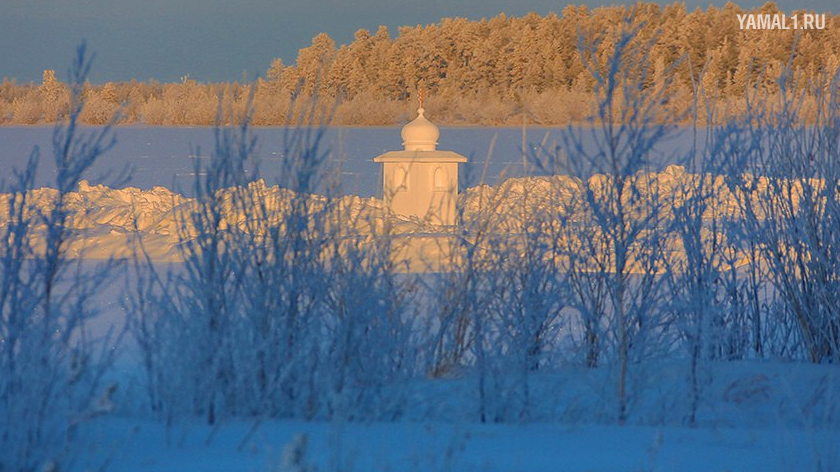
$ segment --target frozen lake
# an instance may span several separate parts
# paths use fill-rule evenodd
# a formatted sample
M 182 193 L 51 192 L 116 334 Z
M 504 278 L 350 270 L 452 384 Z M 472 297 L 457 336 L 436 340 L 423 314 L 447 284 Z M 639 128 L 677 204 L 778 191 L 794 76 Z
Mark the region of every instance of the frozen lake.
M 213 150 L 214 135 L 211 127 L 142 127 L 128 126 L 115 128 L 116 146 L 99 160 L 86 178 L 92 183 L 114 186 L 127 168 L 130 176 L 129 185 L 145 189 L 160 185 L 190 196 L 197 160 L 206 158 Z M 502 176 L 510 177 L 523 175 L 523 141 L 532 156 L 544 141 L 550 148 L 562 141 L 560 128 L 528 127 L 523 140 L 523 128 L 441 127 L 438 149 L 455 151 L 470 159 L 461 169 L 461 188 L 479 184 L 487 157 L 491 155 L 485 180 L 493 185 Z M 321 149 L 329 152 L 335 169 L 340 169 L 341 192 L 366 197 L 379 195 L 381 191 L 380 167 L 371 160 L 384 152 L 402 149 L 400 126 L 394 127 L 346 127 L 328 128 Z M 13 169 L 23 167 L 34 146 L 38 145 L 42 154 L 37 186 L 53 186 L 52 143 L 52 126 L 0 127 L 0 174 L 7 186 Z M 287 128 L 253 128 L 257 143 L 260 173 L 270 185 L 280 178 L 282 156 Z M 681 138 L 665 143 L 663 157 L 656 158 L 657 162 L 673 162 L 672 151 L 690 143 Z M 531 168 L 529 172 L 538 173 Z

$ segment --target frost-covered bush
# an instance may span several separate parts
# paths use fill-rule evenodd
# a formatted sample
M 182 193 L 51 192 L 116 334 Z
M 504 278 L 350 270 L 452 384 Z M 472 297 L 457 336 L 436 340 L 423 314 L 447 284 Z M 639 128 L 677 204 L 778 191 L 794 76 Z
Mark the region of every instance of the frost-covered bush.
M 741 229 L 743 237 L 756 251 L 751 263 L 767 268 L 777 296 L 787 316 L 765 321 L 785 324 L 786 317 L 799 328 L 792 349 L 782 348 L 794 354 L 799 349 L 812 362 L 840 362 L 840 265 L 840 196 L 840 96 L 838 90 L 840 71 L 831 71 L 811 84 L 809 92 L 813 99 L 806 100 L 808 93 L 791 91 L 797 76 L 791 72 L 783 74 L 778 84 L 780 91 L 778 103 L 770 103 L 764 91 L 749 92 L 747 98 L 750 111 L 742 121 L 734 121 L 727 126 L 724 144 L 731 164 L 728 182 L 733 190 L 743 196 L 739 201 L 742 214 Z M 792 341 L 783 338 L 762 340 L 767 344 Z M 813 116 L 813 121 L 806 120 L 805 116 Z
M 381 98 L 370 92 L 363 92 L 350 99 L 339 102 L 335 110 L 334 120 L 337 124 L 355 126 L 379 126 L 400 123 L 407 115 L 406 104 L 403 102 Z
M 332 197 L 326 165 L 330 153 L 320 148 L 324 130 L 317 128 L 288 129 L 285 136 L 283 170 L 278 187 L 268 187 L 244 170 L 256 160 L 255 143 L 249 134 L 250 114 L 244 115 L 241 126 L 216 129 L 216 148 L 207 166 L 196 169 L 195 202 L 180 213 L 182 268 L 163 274 L 141 260 L 137 265 L 141 285 L 134 295 L 132 330 L 141 347 L 151 407 L 164 417 L 202 415 L 210 424 L 229 417 L 388 419 L 398 417 L 406 402 L 403 379 L 417 371 L 414 322 L 407 309 L 412 290 L 410 277 L 398 277 L 389 256 L 390 240 L 367 214 Z M 312 193 L 317 190 L 326 195 L 315 198 Z
M 11 106 L 12 114 L 11 118 L 13 123 L 28 124 L 37 124 L 42 119 L 43 113 L 39 99 L 39 95 L 36 90 L 32 90 L 24 97 L 16 98 L 12 101 Z
M 471 209 L 462 214 L 462 231 L 450 239 L 453 245 L 447 252 L 454 255 L 443 273 L 432 278 L 433 301 L 428 309 L 433 321 L 430 373 L 436 377 L 469 375 L 470 395 L 475 399 L 474 417 L 480 421 L 520 421 L 533 419 L 535 399 L 531 391 L 531 377 L 541 370 L 556 367 L 561 347 L 561 312 L 568 302 L 566 278 L 560 267 L 560 239 L 556 238 L 557 194 L 542 191 L 538 181 L 527 178 L 494 188 L 483 187 L 462 203 Z
M 621 424 L 626 420 L 634 395 L 631 367 L 648 358 L 662 354 L 667 345 L 668 330 L 663 329 L 663 279 L 660 275 L 664 256 L 665 223 L 658 180 L 650 177 L 657 146 L 673 131 L 672 125 L 662 121 L 664 105 L 669 97 L 668 80 L 654 80 L 648 58 L 655 39 L 644 39 L 629 17 L 610 38 L 600 37 L 588 43 L 582 37 L 580 50 L 585 67 L 594 80 L 593 91 L 596 97 L 595 113 L 586 127 L 570 126 L 563 136 L 563 157 L 557 151 L 546 159 L 546 167 L 577 177 L 583 184 L 567 204 L 568 224 L 574 233 L 572 237 L 580 245 L 568 247 L 566 268 L 577 296 L 571 302 L 582 314 L 588 352 L 587 363 L 591 366 L 604 360 L 617 366 L 616 392 L 617 408 L 616 418 Z M 612 46 L 607 57 L 599 57 L 597 51 L 607 39 Z M 594 147 L 586 146 L 587 137 L 591 137 Z
M 663 276 L 666 282 L 669 298 L 664 307 L 673 315 L 669 320 L 680 337 L 674 352 L 689 359 L 688 378 L 689 391 L 686 418 L 689 424 L 695 424 L 703 387 L 709 380 L 706 375 L 708 361 L 733 358 L 743 351 L 739 343 L 730 342 L 738 321 L 745 310 L 740 294 L 744 286 L 742 276 L 738 274 L 736 264 L 740 257 L 737 244 L 730 239 L 728 229 L 734 225 L 733 216 L 719 206 L 718 193 L 720 189 L 715 178 L 722 168 L 720 151 L 713 130 L 699 147 L 692 147 L 687 154 L 687 164 L 692 172 L 675 175 L 667 209 L 669 224 L 668 253 L 664 259 L 666 270 Z
M 78 186 L 80 178 L 113 143 L 108 128 L 86 135 L 78 129 L 78 119 L 83 108 L 80 92 L 90 66 L 81 47 L 72 70 L 72 100 L 68 121 L 56 127 L 53 136 L 56 174 L 55 191 L 37 206 L 28 199 L 34 186 L 39 154 L 36 147 L 25 169 L 16 173 L 2 208 L 0 231 L 0 472 L 34 471 L 70 463 L 79 445 L 74 443 L 75 430 L 92 418 L 109 412 L 112 406 L 110 396 L 115 386 L 103 388 L 102 377 L 111 360 L 110 340 L 92 338 L 87 324 L 96 314 L 91 305 L 91 298 L 111 275 L 112 263 L 83 268 L 80 260 L 72 261 L 67 256 L 71 216 L 66 207 L 67 194 Z

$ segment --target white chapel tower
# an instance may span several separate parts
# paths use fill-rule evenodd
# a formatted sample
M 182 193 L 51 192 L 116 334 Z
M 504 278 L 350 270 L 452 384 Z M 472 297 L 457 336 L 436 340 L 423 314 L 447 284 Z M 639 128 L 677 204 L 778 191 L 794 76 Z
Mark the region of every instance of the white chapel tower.
M 374 158 L 374 162 L 383 163 L 383 197 L 387 206 L 395 213 L 420 218 L 437 225 L 454 225 L 456 221 L 456 204 L 458 196 L 458 164 L 467 162 L 467 158 L 454 152 L 436 150 L 437 141 L 440 133 L 438 127 L 425 118 L 421 91 L 417 118 L 403 127 L 401 133 L 404 146 L 403 151 L 391 151 Z

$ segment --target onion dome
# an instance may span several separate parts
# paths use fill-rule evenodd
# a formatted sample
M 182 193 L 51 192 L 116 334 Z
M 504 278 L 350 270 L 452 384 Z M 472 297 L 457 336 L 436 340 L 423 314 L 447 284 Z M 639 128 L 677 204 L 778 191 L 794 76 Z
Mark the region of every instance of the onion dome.
M 418 117 L 414 120 L 403 127 L 401 133 L 404 146 L 406 151 L 435 151 L 440 132 L 437 126 L 425 118 L 424 113 L 424 108 L 418 108 Z

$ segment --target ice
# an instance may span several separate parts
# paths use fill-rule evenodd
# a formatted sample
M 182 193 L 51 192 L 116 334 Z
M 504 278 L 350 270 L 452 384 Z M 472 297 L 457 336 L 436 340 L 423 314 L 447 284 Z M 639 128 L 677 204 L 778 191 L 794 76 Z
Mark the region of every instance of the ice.
M 116 146 L 96 162 L 92 170 L 86 177 L 92 183 L 114 186 L 125 177 L 130 177 L 128 184 L 143 189 L 164 186 L 187 196 L 192 195 L 196 160 L 190 156 L 207 155 L 214 149 L 213 129 L 206 127 L 168 127 L 126 126 L 115 129 Z M 483 174 L 488 184 L 497 184 L 501 178 L 546 173 L 533 163 L 554 153 L 560 141 L 561 128 L 530 127 L 525 129 L 513 127 L 490 128 L 486 127 L 442 127 L 438 149 L 454 151 L 469 158 L 469 162 L 461 166 L 462 188 L 478 185 Z M 331 154 L 332 168 L 341 170 L 342 193 L 364 197 L 381 196 L 381 170 L 371 159 L 385 152 L 402 149 L 399 127 L 335 127 L 327 129 L 321 147 Z M 42 159 L 37 186 L 49 186 L 54 169 L 50 160 L 52 128 L 45 126 L 2 126 L 0 130 L 0 175 L 11 175 L 12 169 L 20 168 L 35 144 L 41 149 Z M 252 129 L 258 143 L 258 163 L 261 176 L 270 184 L 276 183 L 280 176 L 285 137 L 296 131 L 289 128 L 266 128 Z M 651 160 L 662 167 L 672 162 L 673 151 L 690 139 L 686 130 L 665 143 Z M 523 153 L 528 158 L 523 166 Z

